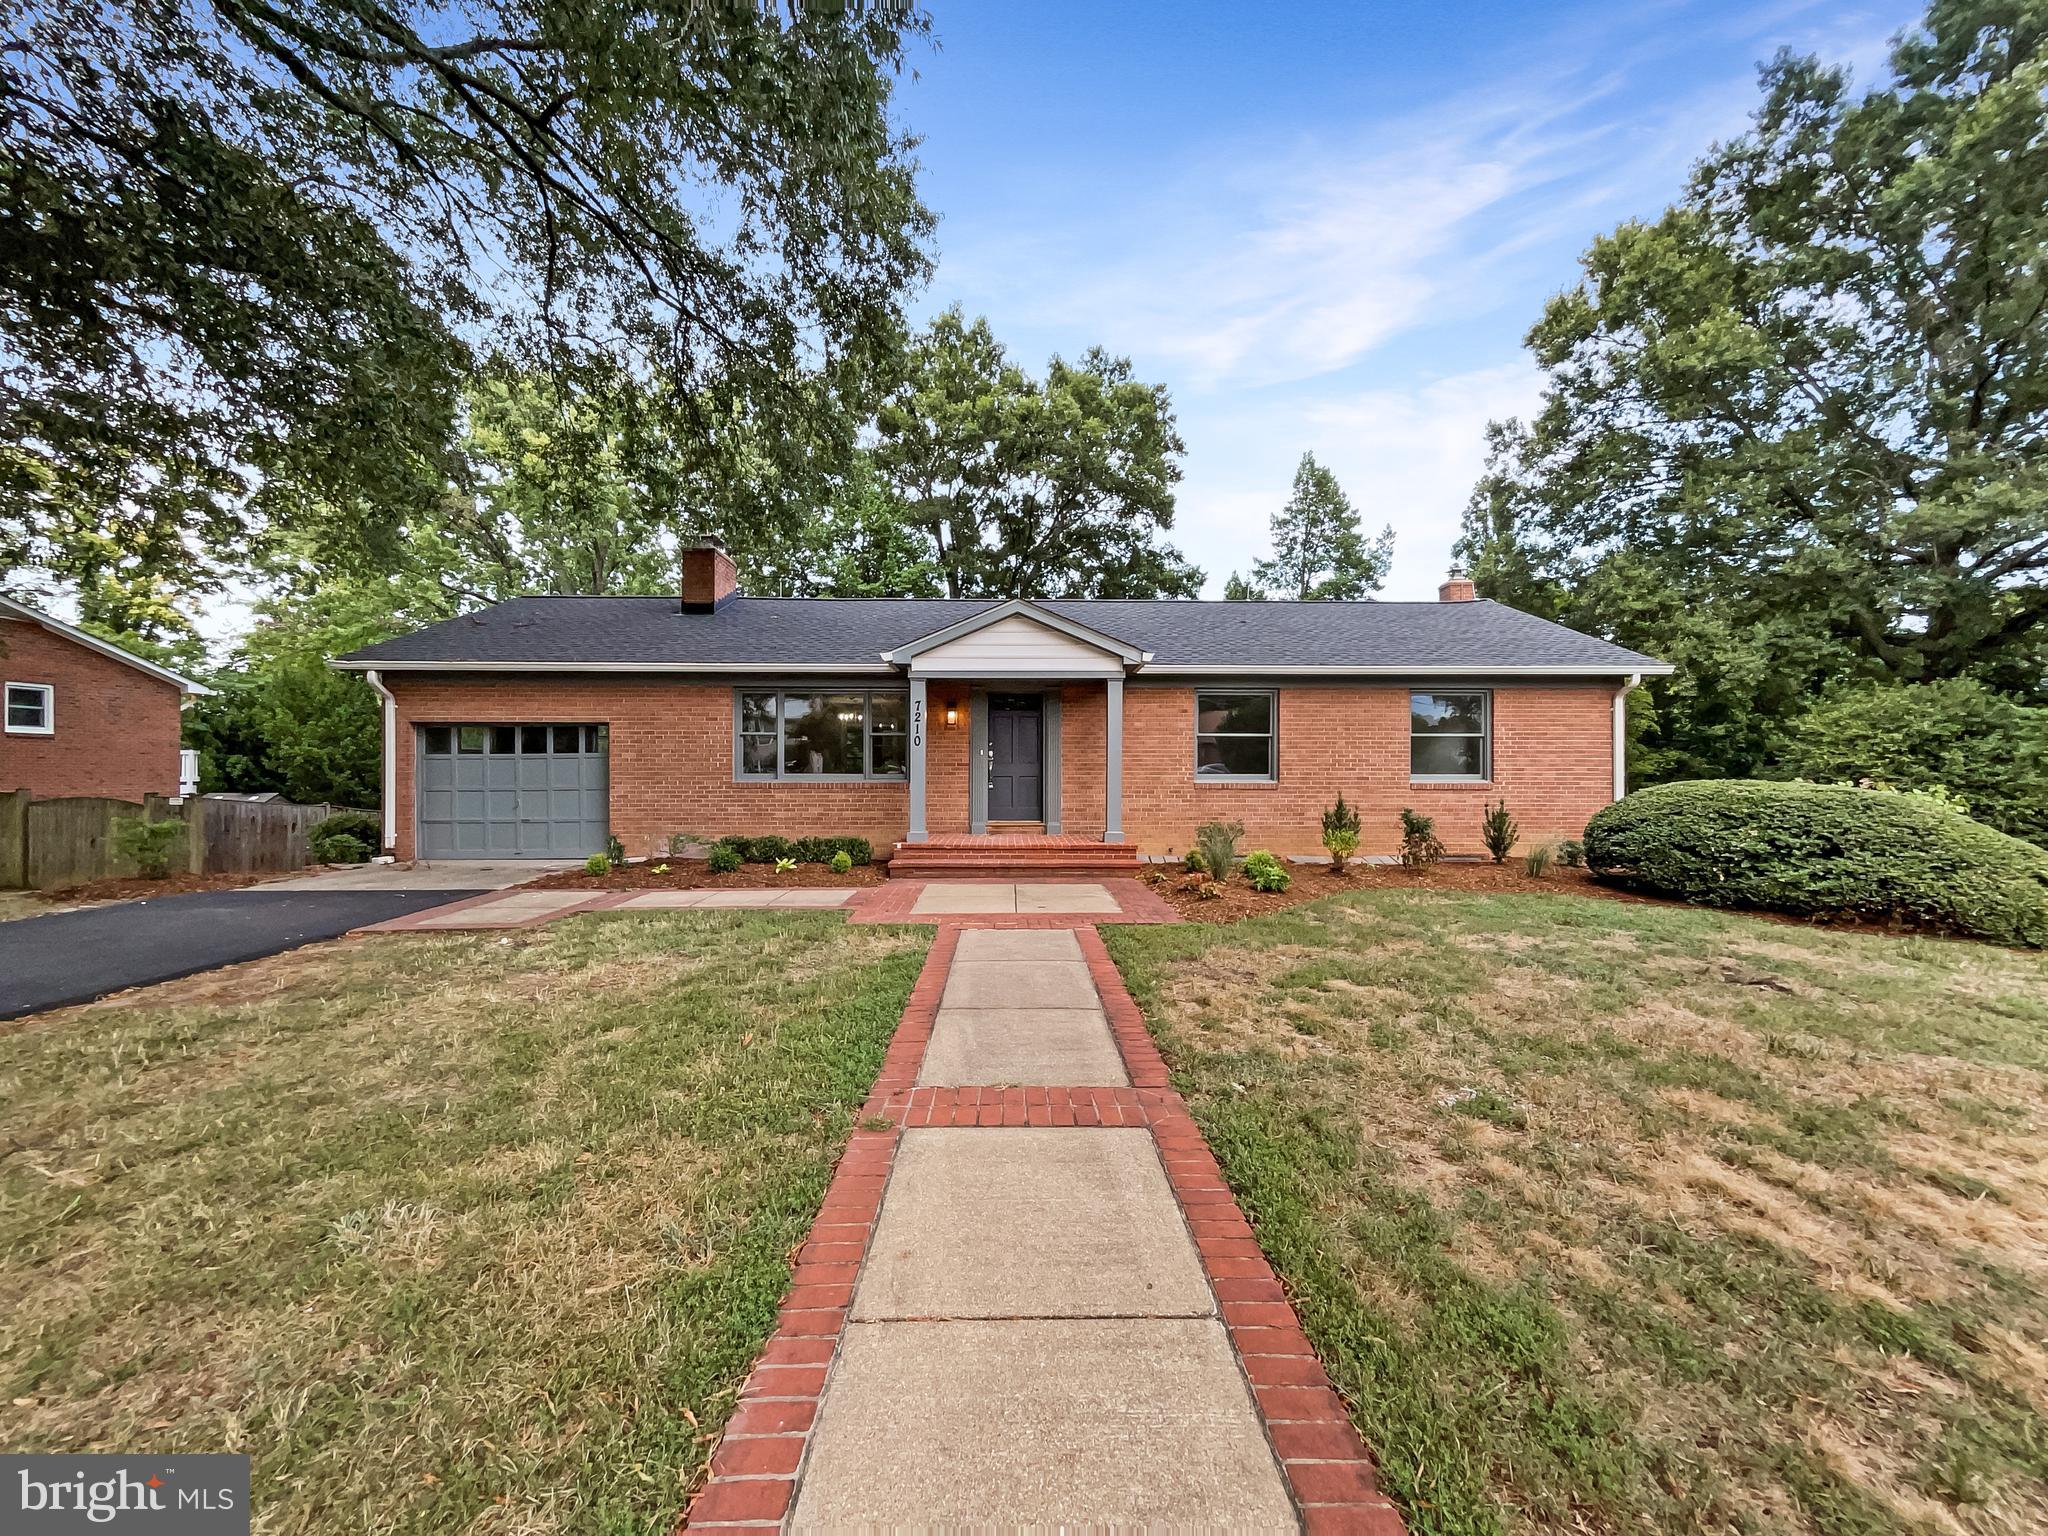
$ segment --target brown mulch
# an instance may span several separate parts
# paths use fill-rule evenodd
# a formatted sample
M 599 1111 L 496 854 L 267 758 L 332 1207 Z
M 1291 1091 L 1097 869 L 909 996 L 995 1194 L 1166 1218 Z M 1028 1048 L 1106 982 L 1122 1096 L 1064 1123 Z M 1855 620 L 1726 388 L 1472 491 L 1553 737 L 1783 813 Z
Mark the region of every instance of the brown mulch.
M 141 877 L 107 877 L 71 886 L 41 890 L 31 893 L 39 900 L 68 906 L 93 903 L 145 899 L 179 894 L 236 889 L 280 878 L 299 871 L 200 875 L 188 873 L 173 873 L 161 879 Z
M 804 887 L 850 887 L 882 884 L 885 878 L 881 865 L 856 865 L 843 876 L 824 864 L 800 864 L 790 871 L 779 873 L 770 864 L 742 864 L 738 870 L 725 874 L 711 874 L 705 861 L 677 857 L 634 862 L 617 866 L 604 876 L 587 875 L 581 868 L 553 872 L 526 883 L 524 888 L 589 890 L 748 889 Z

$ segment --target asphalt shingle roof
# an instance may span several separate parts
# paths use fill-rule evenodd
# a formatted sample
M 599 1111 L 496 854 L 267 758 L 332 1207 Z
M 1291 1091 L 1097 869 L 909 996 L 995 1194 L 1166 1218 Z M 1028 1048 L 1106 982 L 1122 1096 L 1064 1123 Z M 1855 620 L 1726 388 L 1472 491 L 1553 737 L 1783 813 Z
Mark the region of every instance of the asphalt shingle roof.
M 714 614 L 683 614 L 675 597 L 532 597 L 515 599 L 350 653 L 341 660 L 354 663 L 642 665 L 674 664 L 789 667 L 879 663 L 880 654 L 1000 604 L 997 600 L 736 598 Z M 1656 664 L 1654 659 L 1488 600 L 1465 602 L 1209 602 L 1172 600 L 1052 599 L 1040 605 L 1154 654 L 1152 666 L 1302 667 L 1552 667 L 1616 673 Z

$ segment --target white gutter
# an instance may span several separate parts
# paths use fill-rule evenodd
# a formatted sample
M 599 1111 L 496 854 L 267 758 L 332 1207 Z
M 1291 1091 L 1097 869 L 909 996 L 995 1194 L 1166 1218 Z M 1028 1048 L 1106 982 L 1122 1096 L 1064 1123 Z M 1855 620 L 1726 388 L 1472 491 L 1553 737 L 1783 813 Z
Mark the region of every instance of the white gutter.
M 522 661 L 366 661 L 336 660 L 328 663 L 334 670 L 354 671 L 471 673 L 476 672 L 595 674 L 662 674 L 763 675 L 776 676 L 839 675 L 896 676 L 895 668 L 879 663 L 850 664 L 791 662 L 544 662 Z
M 1385 677 L 1392 678 L 1445 677 L 1480 679 L 1500 677 L 1572 678 L 1589 679 L 1625 675 L 1634 677 L 1670 675 L 1675 669 L 1667 664 L 1644 665 L 1637 663 L 1625 667 L 1580 665 L 1331 665 L 1305 666 L 1240 664 L 1218 665 L 1171 664 L 1146 666 L 1142 675 L 1147 679 L 1232 677 L 1313 678 Z
M 383 832 L 383 852 L 388 856 L 394 853 L 397 841 L 395 792 L 396 788 L 396 696 L 385 686 L 375 668 L 364 670 L 365 679 L 382 700 L 382 724 L 383 738 L 381 795 Z
M 1616 691 L 1613 701 L 1612 750 L 1612 799 L 1617 801 L 1625 797 L 1627 790 L 1626 761 L 1626 698 L 1641 682 L 1644 673 L 1636 672 Z

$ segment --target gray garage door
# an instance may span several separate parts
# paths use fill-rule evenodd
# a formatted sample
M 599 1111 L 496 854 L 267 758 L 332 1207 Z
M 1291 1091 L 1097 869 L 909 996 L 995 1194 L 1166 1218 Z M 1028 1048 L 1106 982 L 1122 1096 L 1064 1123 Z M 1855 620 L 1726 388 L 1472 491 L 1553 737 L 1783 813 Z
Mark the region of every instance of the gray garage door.
M 586 724 L 520 724 L 419 726 L 418 844 L 425 858 L 578 857 L 605 850 L 608 836 L 608 743 L 606 726 Z

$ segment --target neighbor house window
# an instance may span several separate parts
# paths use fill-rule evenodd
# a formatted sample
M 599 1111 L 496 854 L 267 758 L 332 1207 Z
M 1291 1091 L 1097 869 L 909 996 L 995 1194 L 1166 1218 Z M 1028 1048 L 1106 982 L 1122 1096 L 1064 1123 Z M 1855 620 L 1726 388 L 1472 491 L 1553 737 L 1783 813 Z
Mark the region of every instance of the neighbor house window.
M 1490 777 L 1490 695 L 1485 692 L 1416 691 L 1411 694 L 1411 777 L 1416 780 L 1485 781 Z
M 739 775 L 746 778 L 898 778 L 905 776 L 908 700 L 906 691 L 748 691 L 739 693 L 736 724 L 736 762 Z
M 53 710 L 53 689 L 50 685 L 8 682 L 4 689 L 6 732 L 20 734 L 52 734 L 54 729 Z
M 1195 734 L 1196 776 L 1205 779 L 1272 780 L 1276 775 L 1277 758 L 1275 740 L 1276 696 L 1273 692 L 1199 691 L 1196 695 Z

